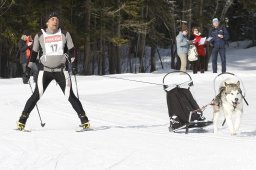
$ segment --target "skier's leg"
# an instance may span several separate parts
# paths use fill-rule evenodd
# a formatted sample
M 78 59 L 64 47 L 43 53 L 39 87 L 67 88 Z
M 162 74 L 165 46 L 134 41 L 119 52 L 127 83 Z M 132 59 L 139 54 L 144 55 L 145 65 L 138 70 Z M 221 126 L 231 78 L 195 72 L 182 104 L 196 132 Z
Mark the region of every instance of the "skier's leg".
M 19 127 L 19 125 L 25 127 L 26 122 L 30 114 L 30 113 L 33 109 L 47 87 L 53 78 L 52 77 L 49 72 L 40 71 L 38 76 L 38 80 L 37 80 L 35 89 L 32 95 L 27 101 L 21 116 L 20 117 L 18 124 L 18 129 Z M 22 128 L 21 129 L 22 131 Z
M 38 81 L 37 80 L 38 74 L 38 68 L 36 64 L 37 63 L 33 63 L 31 68 L 34 82 Z
M 74 94 L 73 89 L 72 91 L 72 86 L 70 76 L 68 72 L 67 71 L 63 71 L 63 72 L 56 73 L 55 78 L 57 82 L 61 88 L 64 94 L 68 100 L 71 104 L 74 109 L 77 113 L 79 118 L 80 118 L 82 126 L 84 124 L 88 124 L 89 126 L 89 121 L 84 110 L 80 101 Z

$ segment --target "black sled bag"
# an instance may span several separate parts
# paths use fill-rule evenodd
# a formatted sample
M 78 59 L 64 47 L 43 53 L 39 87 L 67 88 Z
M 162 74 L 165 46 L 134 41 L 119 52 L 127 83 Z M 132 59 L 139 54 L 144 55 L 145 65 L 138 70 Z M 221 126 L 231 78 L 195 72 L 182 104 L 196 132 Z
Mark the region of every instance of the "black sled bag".
M 200 108 L 199 107 L 199 106 L 193 97 L 189 89 L 177 87 L 176 87 L 169 91 L 166 91 L 167 97 L 167 103 L 169 116 L 170 118 L 175 115 L 179 118 L 181 124 L 185 124 L 190 122 L 189 121 L 190 112 L 195 110 Z

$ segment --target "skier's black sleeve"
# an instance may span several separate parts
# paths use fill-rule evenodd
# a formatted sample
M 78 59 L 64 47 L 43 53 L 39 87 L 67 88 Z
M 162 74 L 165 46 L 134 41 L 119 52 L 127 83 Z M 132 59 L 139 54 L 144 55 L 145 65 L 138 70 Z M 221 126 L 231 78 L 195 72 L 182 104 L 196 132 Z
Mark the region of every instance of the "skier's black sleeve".
M 74 47 L 68 50 L 69 56 L 71 58 L 75 58 L 76 57 L 75 52 L 75 48 Z
M 68 51 L 69 57 L 69 61 L 70 61 L 74 60 L 72 63 L 73 66 L 77 65 L 76 51 L 74 47 L 69 50 Z M 71 60 L 71 59 L 72 59 L 73 60 Z

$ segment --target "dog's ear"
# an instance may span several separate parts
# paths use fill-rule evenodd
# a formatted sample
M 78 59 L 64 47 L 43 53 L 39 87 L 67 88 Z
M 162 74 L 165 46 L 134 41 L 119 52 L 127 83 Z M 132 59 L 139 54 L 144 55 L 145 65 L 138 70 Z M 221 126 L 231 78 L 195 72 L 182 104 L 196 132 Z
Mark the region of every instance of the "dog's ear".
M 238 81 L 236 85 L 240 88 L 240 81 Z

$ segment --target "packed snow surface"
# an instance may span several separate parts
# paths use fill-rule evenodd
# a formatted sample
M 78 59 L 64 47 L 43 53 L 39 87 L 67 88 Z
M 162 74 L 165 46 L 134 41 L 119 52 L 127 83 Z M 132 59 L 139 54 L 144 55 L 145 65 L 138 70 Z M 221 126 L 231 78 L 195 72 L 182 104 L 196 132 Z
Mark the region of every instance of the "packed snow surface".
M 30 133 L 15 131 L 17 121 L 31 92 L 29 85 L 24 85 L 20 78 L 12 79 L 0 79 L 0 112 L 1 116 L 0 123 L 0 170 L 37 170 L 41 169 L 48 170 L 91 170 L 112 169 L 151 170 L 166 169 L 171 170 L 211 169 L 215 170 L 256 169 L 256 109 L 255 105 L 256 97 L 256 48 L 240 49 L 231 47 L 227 51 L 227 71 L 234 73 L 242 80 L 249 106 L 244 105 L 244 111 L 239 135 L 231 136 L 228 132 L 227 126 L 221 127 L 221 121 L 219 134 L 214 135 L 212 125 L 202 129 L 192 129 L 189 134 L 179 133 L 172 133 L 168 132 L 169 120 L 166 99 L 166 95 L 161 85 L 154 85 L 123 80 L 100 76 L 77 76 L 79 96 L 89 118 L 92 126 L 95 130 L 81 133 L 75 132 L 80 122 L 74 110 L 64 96 L 58 85 L 53 81 L 47 89 L 45 93 L 38 103 L 38 107 L 43 120 L 47 124 L 42 129 L 36 108 L 32 111 L 27 123 L 26 128 L 33 131 Z M 209 63 L 209 71 L 204 74 L 199 73 L 194 75 L 189 71 L 194 83 L 191 92 L 200 106 L 208 104 L 214 97 L 213 79 L 218 75 L 211 73 L 211 63 Z M 153 73 L 111 75 L 115 77 L 143 81 L 161 84 L 164 76 L 170 70 L 166 70 Z M 207 119 L 212 120 L 212 109 L 210 106 L 203 112 Z M 182 79 L 175 75 L 169 79 L 170 84 Z M 74 93 L 76 93 L 74 77 L 72 77 Z M 216 82 L 216 88 L 222 78 L 220 77 Z

